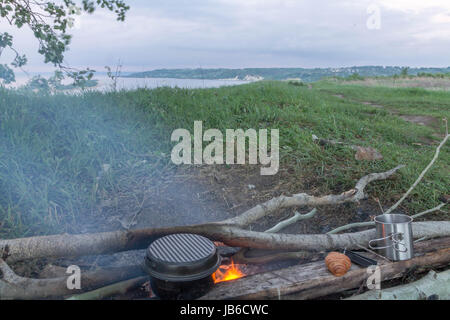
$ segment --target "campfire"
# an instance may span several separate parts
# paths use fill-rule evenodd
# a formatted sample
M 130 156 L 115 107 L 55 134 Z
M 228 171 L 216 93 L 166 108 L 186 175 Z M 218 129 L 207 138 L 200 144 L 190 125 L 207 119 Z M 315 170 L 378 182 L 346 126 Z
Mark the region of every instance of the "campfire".
M 225 265 L 221 265 L 218 270 L 214 273 L 212 275 L 214 283 L 216 283 L 233 280 L 241 278 L 245 276 L 246 274 L 237 267 L 231 259 L 231 264 Z

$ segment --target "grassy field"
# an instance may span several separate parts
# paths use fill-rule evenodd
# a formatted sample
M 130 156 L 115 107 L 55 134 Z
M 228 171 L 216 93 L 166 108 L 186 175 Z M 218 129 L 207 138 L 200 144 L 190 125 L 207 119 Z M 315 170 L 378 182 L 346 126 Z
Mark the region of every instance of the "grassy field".
M 449 92 L 442 90 L 435 90 L 440 87 L 432 87 L 428 89 L 420 87 L 402 87 L 403 83 L 395 87 L 379 86 L 372 86 L 370 77 L 367 81 L 347 82 L 343 82 L 337 83 L 324 81 L 316 84 L 315 88 L 320 88 L 322 91 L 343 96 L 348 100 L 355 100 L 361 102 L 369 102 L 378 105 L 385 106 L 388 111 L 394 111 L 401 114 L 418 115 L 426 115 L 441 118 L 445 116 L 448 118 L 450 110 Z M 415 78 L 410 80 L 404 80 L 412 83 L 417 83 Z M 444 83 L 447 79 L 441 79 L 439 83 Z
M 392 88 L 425 88 L 431 90 L 450 91 L 450 75 L 446 74 L 441 77 L 434 76 L 417 76 L 395 77 L 380 77 L 374 78 L 370 77 L 359 80 L 347 80 L 348 84 L 352 84 L 368 86 L 385 87 Z
M 240 86 L 193 90 L 173 88 L 144 89 L 111 93 L 92 92 L 75 95 L 43 95 L 0 89 L 0 237 L 14 237 L 65 231 L 76 232 L 80 221 L 86 221 L 95 216 L 101 201 L 115 199 L 124 192 L 133 195 L 134 186 L 145 177 L 158 177 L 170 171 L 171 131 L 177 128 L 185 128 L 193 132 L 193 121 L 202 119 L 204 128 L 217 128 L 223 131 L 228 128 L 276 128 L 280 129 L 281 170 L 292 170 L 291 178 L 312 181 L 316 193 L 341 192 L 354 186 L 356 180 L 367 173 L 387 170 L 399 164 L 406 164 L 396 179 L 373 184 L 366 191 L 380 199 L 385 207 L 400 197 L 430 160 L 444 130 L 442 125 L 425 126 L 405 121 L 398 114 L 426 115 L 441 119 L 450 115 L 450 92 L 408 88 L 371 87 L 326 81 L 315 83 L 310 87 L 292 85 L 286 82 L 264 81 Z M 450 166 L 448 145 L 442 149 L 439 160 L 401 208 L 409 214 L 440 204 L 438 197 L 448 192 Z M 340 146 L 322 147 L 312 141 L 312 135 L 378 149 L 385 158 L 379 161 L 358 161 L 354 159 L 354 150 Z M 449 219 L 448 214 L 440 213 L 439 219 Z

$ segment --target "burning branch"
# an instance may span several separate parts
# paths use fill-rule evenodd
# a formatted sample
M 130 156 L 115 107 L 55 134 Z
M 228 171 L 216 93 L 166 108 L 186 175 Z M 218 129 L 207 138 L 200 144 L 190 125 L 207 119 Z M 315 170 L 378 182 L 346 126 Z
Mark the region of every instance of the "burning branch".
M 244 276 L 243 272 L 238 269 L 234 263 L 231 259 L 231 264 L 227 266 L 222 266 L 212 275 L 214 283 L 216 283 L 228 281 L 238 279 Z

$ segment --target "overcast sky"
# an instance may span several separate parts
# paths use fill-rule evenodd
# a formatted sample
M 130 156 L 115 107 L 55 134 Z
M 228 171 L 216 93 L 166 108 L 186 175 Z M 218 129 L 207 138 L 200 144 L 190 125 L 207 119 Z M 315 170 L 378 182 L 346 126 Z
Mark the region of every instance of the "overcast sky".
M 450 0 L 353 0 L 296 0 L 188 0 L 128 0 L 131 7 L 125 22 L 116 22 L 114 14 L 99 9 L 94 15 L 82 14 L 71 32 L 74 37 L 65 59 L 71 66 L 84 67 L 89 66 L 104 72 L 104 65 L 114 65 L 121 59 L 125 70 L 141 71 L 158 68 L 203 67 L 223 67 L 230 68 L 253 67 L 332 67 L 366 65 L 450 66 Z M 27 70 L 40 71 L 44 69 L 43 59 L 37 53 L 37 43 L 26 29 L 14 32 L 16 47 L 28 55 L 30 60 Z M 3 21 L 0 25 L 0 31 L 12 31 Z M 0 61 L 5 62 L 6 56 L 1 56 Z

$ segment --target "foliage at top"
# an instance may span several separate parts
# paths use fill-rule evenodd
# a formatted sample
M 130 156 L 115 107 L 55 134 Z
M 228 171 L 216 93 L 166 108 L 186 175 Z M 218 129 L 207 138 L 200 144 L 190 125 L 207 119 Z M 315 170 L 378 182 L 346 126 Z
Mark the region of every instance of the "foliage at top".
M 11 25 L 19 29 L 26 27 L 30 29 L 39 43 L 39 47 L 38 51 L 44 58 L 44 62 L 52 64 L 56 67 L 64 71 L 67 76 L 72 78 L 76 84 L 91 79 L 94 71 L 88 68 L 85 70 L 79 70 L 71 68 L 64 64 L 64 54 L 67 50 L 71 40 L 71 35 L 67 33 L 74 23 L 74 16 L 79 15 L 83 12 L 91 14 L 98 8 L 104 8 L 115 13 L 118 21 L 124 21 L 126 12 L 130 8 L 121 0 L 86 0 L 78 1 L 66 0 L 56 1 L 4 0 L 0 0 L 0 19 L 5 20 Z M 13 36 L 6 32 L 0 32 L 0 58 L 5 48 L 13 51 L 15 55 L 14 59 L 9 63 L 0 63 L 0 81 L 7 84 L 15 81 L 14 68 L 22 68 L 27 62 L 26 56 L 20 53 L 13 45 Z

